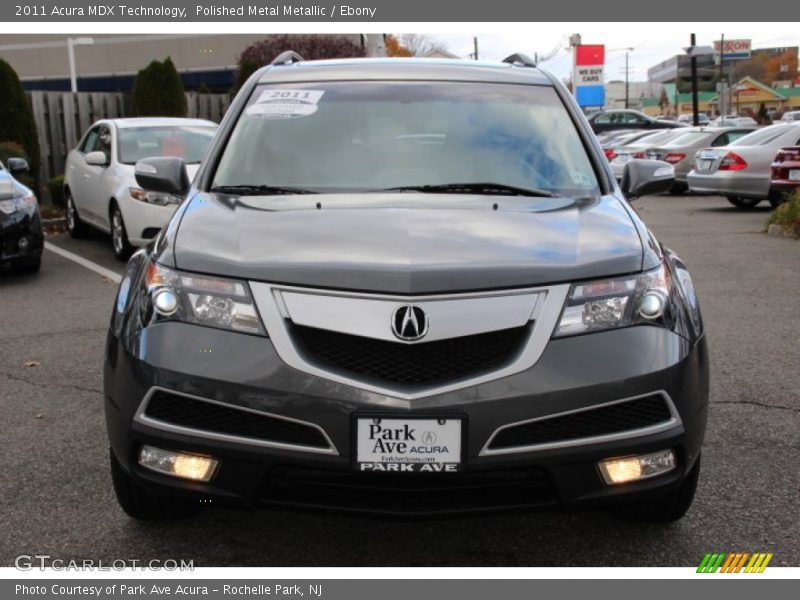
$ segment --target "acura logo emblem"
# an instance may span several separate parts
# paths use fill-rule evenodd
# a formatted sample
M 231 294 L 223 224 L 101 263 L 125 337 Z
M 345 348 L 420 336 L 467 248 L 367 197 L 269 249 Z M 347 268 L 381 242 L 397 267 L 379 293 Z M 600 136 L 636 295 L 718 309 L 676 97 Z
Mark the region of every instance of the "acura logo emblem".
M 426 335 L 428 330 L 428 319 L 424 310 L 418 306 L 412 305 L 408 305 L 400 307 L 394 311 L 392 318 L 392 331 L 397 338 L 404 341 L 412 341 L 420 339 Z

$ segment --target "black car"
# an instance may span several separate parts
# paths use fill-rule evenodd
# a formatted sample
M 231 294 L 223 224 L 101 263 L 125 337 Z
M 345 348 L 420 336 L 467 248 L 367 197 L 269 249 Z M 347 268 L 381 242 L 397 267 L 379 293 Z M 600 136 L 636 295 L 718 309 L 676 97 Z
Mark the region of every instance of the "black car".
M 587 117 L 592 129 L 596 133 L 618 129 L 628 130 L 633 129 L 644 129 L 651 130 L 683 127 L 686 125 L 671 121 L 657 120 L 645 114 L 635 110 L 625 109 L 615 109 L 611 110 L 602 110 L 591 113 Z
M 127 514 L 142 520 L 186 516 L 205 506 L 284 506 L 396 515 L 423 515 L 537 507 L 612 505 L 622 516 L 655 521 L 678 520 L 690 506 L 697 483 L 708 402 L 708 360 L 704 330 L 691 277 L 680 259 L 657 241 L 625 199 L 671 189 L 674 171 L 666 162 L 632 160 L 620 187 L 577 104 L 560 81 L 516 55 L 497 65 L 430 59 L 303 61 L 291 52 L 253 74 L 232 103 L 192 183 L 180 158 L 149 158 L 136 163 L 136 178 L 143 189 L 187 197 L 153 243 L 132 256 L 119 287 L 108 336 L 103 393 L 111 450 L 111 468 L 118 501 Z
M 12 270 L 23 273 L 37 272 L 40 268 L 44 240 L 38 202 L 34 193 L 14 178 L 28 173 L 29 169 L 27 161 L 20 158 L 8 158 L 6 168 L 0 162 L 0 265 L 9 264 Z

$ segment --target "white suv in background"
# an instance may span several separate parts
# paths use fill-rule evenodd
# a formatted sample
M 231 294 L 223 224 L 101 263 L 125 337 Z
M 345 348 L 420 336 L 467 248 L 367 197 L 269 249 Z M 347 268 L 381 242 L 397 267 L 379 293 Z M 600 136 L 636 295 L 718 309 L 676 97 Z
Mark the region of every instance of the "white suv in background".
M 98 121 L 86 132 L 77 147 L 70 152 L 66 160 L 64 185 L 67 208 L 67 225 L 71 237 L 80 237 L 86 234 L 89 226 L 111 234 L 114 254 L 119 260 L 126 260 L 135 246 L 145 245 L 166 224 L 183 198 L 145 191 L 137 186 L 134 175 L 135 163 L 143 158 L 167 155 L 181 158 L 186 162 L 189 179 L 193 177 L 217 128 L 216 124 L 208 120 L 176 118 L 129 118 Z

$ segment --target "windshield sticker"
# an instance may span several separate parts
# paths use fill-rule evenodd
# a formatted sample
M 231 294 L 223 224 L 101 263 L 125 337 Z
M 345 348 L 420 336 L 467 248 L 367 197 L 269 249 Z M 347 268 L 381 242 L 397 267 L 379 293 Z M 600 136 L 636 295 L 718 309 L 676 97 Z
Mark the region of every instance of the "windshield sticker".
M 592 187 L 592 179 L 586 172 L 573 170 L 570 173 L 572 179 L 575 184 L 584 187 Z
M 318 108 L 318 103 L 325 91 L 320 90 L 301 90 L 271 89 L 263 91 L 257 100 L 246 109 L 247 115 L 268 119 L 288 119 L 309 116 L 317 112 Z

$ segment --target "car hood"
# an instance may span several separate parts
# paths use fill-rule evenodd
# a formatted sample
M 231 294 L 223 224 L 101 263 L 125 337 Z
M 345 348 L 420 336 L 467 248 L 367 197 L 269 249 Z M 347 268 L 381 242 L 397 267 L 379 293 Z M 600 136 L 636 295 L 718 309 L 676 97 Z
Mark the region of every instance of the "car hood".
M 622 202 L 612 195 L 594 199 L 534 198 L 417 194 L 302 195 L 259 197 L 237 197 L 199 193 L 185 207 L 173 242 L 175 267 L 185 270 L 294 285 L 402 294 L 413 294 L 529 286 L 640 271 L 643 251 L 638 231 Z

